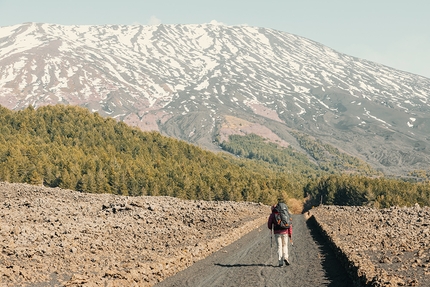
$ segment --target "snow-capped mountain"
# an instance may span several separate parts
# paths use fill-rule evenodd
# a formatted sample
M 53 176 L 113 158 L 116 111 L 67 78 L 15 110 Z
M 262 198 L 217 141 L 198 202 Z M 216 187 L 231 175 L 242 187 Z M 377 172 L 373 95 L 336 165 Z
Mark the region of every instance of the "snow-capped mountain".
M 0 105 L 16 110 L 32 105 L 36 107 L 58 103 L 83 106 L 104 116 L 113 117 L 146 130 L 155 130 L 215 150 L 214 138 L 225 140 L 229 134 L 254 132 L 284 145 L 299 146 L 290 131 L 299 130 L 366 161 L 375 167 L 391 173 L 403 173 L 415 169 L 427 169 L 430 162 L 430 79 L 343 54 L 314 41 L 284 32 L 268 29 L 243 26 L 226 26 L 214 24 L 193 25 L 123 26 L 66 26 L 47 24 L 26 23 L 21 25 L 0 27 Z

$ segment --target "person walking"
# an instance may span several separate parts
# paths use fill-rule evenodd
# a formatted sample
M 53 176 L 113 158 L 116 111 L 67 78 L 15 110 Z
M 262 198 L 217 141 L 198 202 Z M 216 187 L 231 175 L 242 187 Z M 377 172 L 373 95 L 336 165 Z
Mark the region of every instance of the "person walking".
M 288 246 L 288 240 L 290 239 L 293 245 L 292 236 L 292 219 L 289 213 L 288 208 L 284 202 L 278 202 L 278 204 L 271 207 L 272 211 L 268 219 L 268 227 L 274 235 L 276 240 L 278 257 L 279 267 L 281 267 L 285 264 L 290 265 L 289 259 Z

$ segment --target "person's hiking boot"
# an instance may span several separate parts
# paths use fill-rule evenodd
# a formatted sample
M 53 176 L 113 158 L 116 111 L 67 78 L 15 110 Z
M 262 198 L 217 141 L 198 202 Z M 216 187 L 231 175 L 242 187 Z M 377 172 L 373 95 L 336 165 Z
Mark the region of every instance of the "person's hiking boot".
M 279 265 L 277 266 L 282 267 L 284 262 L 282 261 L 284 260 L 279 260 Z
M 287 266 L 291 264 L 290 263 L 288 259 L 285 259 L 284 261 Z

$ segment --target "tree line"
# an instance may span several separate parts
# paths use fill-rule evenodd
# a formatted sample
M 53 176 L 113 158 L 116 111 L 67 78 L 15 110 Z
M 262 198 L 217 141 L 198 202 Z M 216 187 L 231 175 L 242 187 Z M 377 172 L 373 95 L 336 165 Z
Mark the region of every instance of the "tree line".
M 228 141 L 224 141 L 220 146 L 225 150 L 239 156 L 266 162 L 271 164 L 272 170 L 274 165 L 278 166 L 285 172 L 293 171 L 296 181 L 300 181 L 303 192 L 303 198 L 307 199 L 306 204 L 308 208 L 321 204 L 336 205 L 369 205 L 379 208 L 383 208 L 395 205 L 402 206 L 410 206 L 416 203 L 426 206 L 430 205 L 430 185 L 428 179 L 417 183 L 408 178 L 386 178 L 381 173 L 374 170 L 366 163 L 361 160 L 341 152 L 336 148 L 297 132 L 293 132 L 301 147 L 309 152 L 316 163 L 311 162 L 307 157 L 290 147 L 284 148 L 274 143 L 269 142 L 256 134 L 240 135 L 231 135 Z M 409 175 L 421 174 L 421 179 L 425 179 L 425 171 L 413 171 Z
M 21 111 L 12 111 L 0 106 L 0 181 L 40 184 L 50 187 L 58 187 L 92 193 L 108 193 L 131 196 L 150 195 L 172 196 L 188 199 L 248 201 L 272 204 L 280 198 L 284 199 L 293 198 L 308 201 L 308 206 L 322 204 L 355 205 L 371 205 L 377 207 L 387 207 L 393 205 L 429 205 L 429 180 L 418 183 L 409 182 L 399 179 L 388 179 L 374 172 L 364 163 L 344 154 L 329 146 L 301 135 L 297 135 L 303 147 L 314 151 L 315 157 L 322 157 L 322 161 L 310 161 L 307 156 L 291 148 L 282 148 L 273 143 L 269 143 L 257 135 L 231 136 L 229 141 L 221 144 L 226 151 L 240 156 L 232 156 L 226 153 L 212 153 L 186 142 L 164 136 L 157 132 L 144 132 L 110 118 L 105 118 L 84 108 L 73 106 L 56 105 L 40 107 L 36 110 L 31 106 Z
M 417 182 L 411 182 L 403 180 L 380 177 L 369 177 L 357 175 L 350 175 L 342 174 L 340 175 L 326 175 L 308 182 L 304 189 L 304 195 L 311 199 L 309 205 L 315 206 L 320 204 L 337 205 L 350 205 L 357 206 L 366 205 L 378 208 L 386 208 L 392 206 L 411 206 L 417 203 L 423 206 L 430 206 L 430 186 L 429 181 Z
M 36 110 L 31 106 L 23 110 L 12 111 L 0 106 L 0 181 L 42 184 L 49 187 L 58 187 L 93 193 L 108 193 L 133 196 L 144 195 L 157 195 L 174 196 L 186 199 L 253 201 L 271 204 L 279 197 L 299 196 L 301 191 L 286 173 L 277 172 L 248 160 L 240 160 L 224 154 L 216 154 L 179 140 L 163 136 L 157 132 L 144 132 L 110 118 L 104 118 L 83 108 L 74 106 L 55 105 L 41 107 Z

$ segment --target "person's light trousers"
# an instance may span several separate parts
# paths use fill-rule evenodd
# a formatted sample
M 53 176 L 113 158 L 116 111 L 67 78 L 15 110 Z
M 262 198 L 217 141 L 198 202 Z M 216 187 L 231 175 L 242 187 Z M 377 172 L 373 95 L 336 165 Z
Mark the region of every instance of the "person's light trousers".
M 289 237 L 288 239 L 288 234 L 275 234 L 274 233 L 277 244 L 278 250 L 278 259 L 279 261 L 284 260 L 288 260 L 288 243 Z

